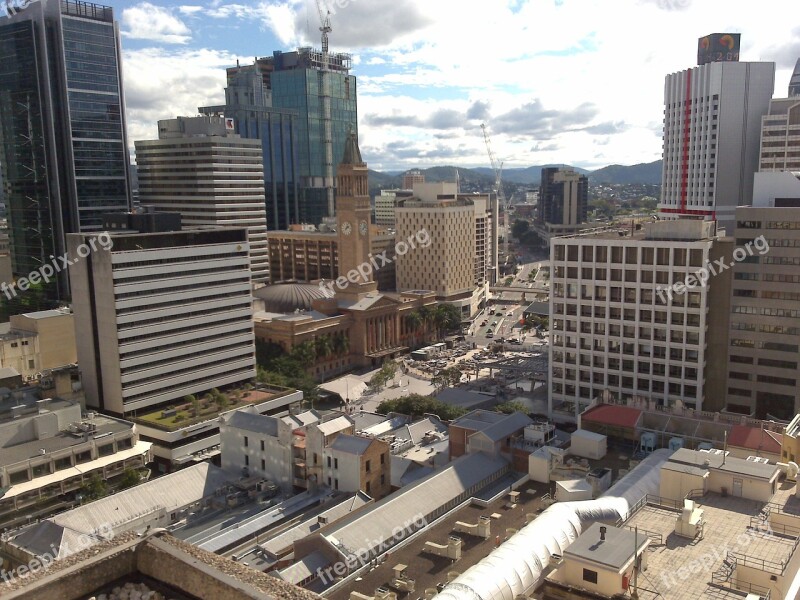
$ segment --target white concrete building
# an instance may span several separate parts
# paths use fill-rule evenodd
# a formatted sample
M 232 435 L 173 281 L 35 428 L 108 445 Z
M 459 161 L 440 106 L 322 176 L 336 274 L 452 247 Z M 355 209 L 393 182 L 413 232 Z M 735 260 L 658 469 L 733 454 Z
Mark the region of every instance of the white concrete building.
M 750 205 L 753 191 L 753 174 L 758 170 L 761 117 L 767 114 L 774 87 L 775 64 L 766 62 L 714 62 L 668 75 L 665 80 L 662 191 L 659 213 L 670 218 L 679 215 L 695 215 L 720 221 L 723 226 L 731 226 L 735 219 L 735 206 Z
M 260 414 L 253 407 L 224 415 L 220 421 L 221 459 L 222 468 L 233 475 L 261 476 L 288 490 L 293 487 L 308 488 L 310 483 L 322 483 L 323 457 L 326 448 L 341 434 L 353 434 L 354 423 L 347 416 L 323 415 L 313 410 L 293 414 L 272 416 Z
M 555 238 L 551 242 L 552 266 L 550 312 L 551 329 L 549 410 L 577 415 L 596 398 L 608 393 L 618 397 L 642 397 L 667 405 L 679 400 L 689 407 L 702 410 L 706 395 L 709 295 L 713 284 L 680 290 L 673 285 L 685 282 L 711 260 L 714 241 L 714 222 L 678 220 L 646 224 L 644 232 L 612 231 Z
M 140 205 L 152 206 L 159 211 L 180 213 L 185 226 L 203 226 L 207 225 L 243 227 L 247 228 L 250 247 L 252 277 L 254 282 L 268 282 L 269 266 L 262 141 L 254 139 L 243 139 L 225 126 L 230 121 L 218 116 L 206 116 L 158 121 L 159 140 L 136 141 Z
M 105 480 L 120 475 L 127 468 L 141 468 L 151 461 L 151 443 L 141 440 L 136 427 L 133 423 L 92 413 L 83 414 L 79 402 L 57 398 L 40 398 L 35 388 L 24 388 L 0 394 L 0 486 L 4 490 L 0 502 L 0 511 L 4 512 L 20 509 L 79 489 L 95 474 Z
M 96 250 L 70 267 L 75 327 L 80 334 L 77 341 L 78 358 L 88 405 L 116 415 L 123 415 L 205 392 L 251 381 L 256 376 L 248 237 L 244 229 L 214 228 L 202 230 L 164 231 L 155 233 L 69 234 L 70 255 L 78 255 L 80 245 L 94 246 Z M 98 244 L 97 235 L 110 236 L 114 246 Z
M 375 223 L 380 227 L 384 227 L 394 229 L 396 226 L 395 209 L 398 198 L 407 197 L 411 196 L 412 192 L 408 190 L 381 190 L 380 195 L 374 197 L 375 207 Z

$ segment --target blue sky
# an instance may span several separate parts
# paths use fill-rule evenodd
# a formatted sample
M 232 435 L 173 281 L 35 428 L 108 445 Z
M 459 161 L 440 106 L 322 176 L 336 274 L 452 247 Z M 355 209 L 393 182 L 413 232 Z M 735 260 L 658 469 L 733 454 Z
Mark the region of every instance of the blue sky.
M 332 14 L 331 50 L 352 53 L 359 87 L 359 132 L 363 155 L 373 169 L 394 170 L 437 165 L 489 166 L 480 125 L 487 123 L 495 152 L 509 168 L 560 162 L 591 169 L 611 164 L 632 164 L 660 159 L 664 75 L 695 65 L 697 38 L 712 32 L 742 33 L 742 60 L 776 62 L 776 97 L 784 97 L 793 65 L 800 55 L 800 23 L 787 17 L 796 13 L 796 0 L 770 0 L 769 10 L 759 10 L 757 3 L 735 0 L 723 4 L 709 0 L 321 0 Z M 195 113 L 198 106 L 223 103 L 224 67 L 302 45 L 319 46 L 319 19 L 315 0 L 174 1 L 112 1 L 122 34 L 130 142 L 156 137 L 156 120 Z

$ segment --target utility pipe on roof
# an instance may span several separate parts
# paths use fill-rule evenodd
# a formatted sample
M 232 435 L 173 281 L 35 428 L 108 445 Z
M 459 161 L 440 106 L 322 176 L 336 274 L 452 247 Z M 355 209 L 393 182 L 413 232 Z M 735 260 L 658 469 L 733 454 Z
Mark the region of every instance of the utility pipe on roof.
M 517 596 L 532 592 L 543 581 L 543 574 L 553 554 L 561 555 L 580 534 L 585 526 L 596 521 L 614 522 L 627 517 L 631 507 L 648 494 L 658 494 L 660 483 L 660 468 L 672 453 L 669 449 L 660 449 L 655 451 L 599 498 L 594 500 L 553 504 L 536 519 L 444 588 L 435 600 L 514 600 Z

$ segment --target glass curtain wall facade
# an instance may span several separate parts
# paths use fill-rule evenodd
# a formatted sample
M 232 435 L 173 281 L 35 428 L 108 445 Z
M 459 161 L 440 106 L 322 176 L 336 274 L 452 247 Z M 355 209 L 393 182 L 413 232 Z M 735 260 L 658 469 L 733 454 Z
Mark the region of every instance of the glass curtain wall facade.
M 300 218 L 302 222 L 318 225 L 328 215 L 327 194 L 324 188 L 325 162 L 323 103 L 320 94 L 323 72 L 314 68 L 297 68 L 286 70 L 277 70 L 271 74 L 272 98 L 273 107 L 296 110 L 299 115 L 297 130 L 299 170 L 301 187 Z M 357 134 L 356 78 L 345 73 L 333 71 L 328 73 L 330 78 L 333 164 L 337 165 L 342 162 L 346 139 L 351 131 Z
M 120 56 L 119 34 L 111 8 L 88 3 L 64 0 L 60 2 L 33 3 L 0 23 L 0 155 L 8 213 L 10 246 L 14 275 L 24 276 L 53 260 L 50 256 L 66 253 L 66 233 L 99 230 L 103 213 L 129 211 L 128 171 L 129 161 L 126 138 Z M 62 300 L 70 296 L 67 273 L 61 273 L 58 282 L 44 291 L 51 300 Z

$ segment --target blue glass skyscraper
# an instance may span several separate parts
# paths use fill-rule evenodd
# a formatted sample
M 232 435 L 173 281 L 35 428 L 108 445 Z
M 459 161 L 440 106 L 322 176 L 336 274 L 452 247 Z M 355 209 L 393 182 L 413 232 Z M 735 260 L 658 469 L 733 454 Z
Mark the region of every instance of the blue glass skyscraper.
M 233 131 L 244 138 L 261 140 L 263 149 L 264 179 L 268 230 L 286 230 L 289 225 L 301 222 L 300 211 L 300 183 L 298 153 L 298 126 L 299 116 L 298 111 L 272 108 L 269 75 L 272 69 L 269 59 L 257 59 L 254 64 L 230 68 L 227 72 L 226 105 L 199 107 L 199 112 L 206 115 L 222 114 L 233 121 Z

